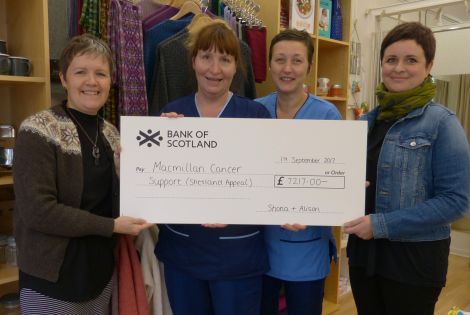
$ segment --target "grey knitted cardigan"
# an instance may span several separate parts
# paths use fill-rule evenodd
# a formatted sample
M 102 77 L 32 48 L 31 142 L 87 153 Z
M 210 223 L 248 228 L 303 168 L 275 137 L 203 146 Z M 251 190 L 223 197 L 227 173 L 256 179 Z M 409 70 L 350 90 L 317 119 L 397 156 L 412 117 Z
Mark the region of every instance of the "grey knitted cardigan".
M 67 116 L 62 106 L 58 105 L 29 117 L 21 124 L 15 146 L 13 177 L 16 202 L 14 213 L 14 223 L 18 254 L 18 265 L 21 271 L 34 276 L 54 282 L 58 280 L 60 270 L 70 238 L 92 235 L 111 237 L 114 229 L 114 222 L 112 218 L 101 217 L 78 208 L 82 199 L 83 177 L 83 168 L 80 141 L 75 125 Z M 105 121 L 100 128 L 105 145 L 114 150 L 119 142 L 119 134 L 116 128 Z M 118 189 L 118 181 L 116 175 L 113 181 L 113 212 L 117 211 Z

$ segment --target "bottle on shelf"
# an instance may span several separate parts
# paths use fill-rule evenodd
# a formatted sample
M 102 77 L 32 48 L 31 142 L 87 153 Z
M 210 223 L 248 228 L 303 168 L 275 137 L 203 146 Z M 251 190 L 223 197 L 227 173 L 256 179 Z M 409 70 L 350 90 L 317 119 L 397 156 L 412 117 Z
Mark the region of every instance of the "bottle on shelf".
M 0 264 L 2 264 L 6 263 L 6 250 L 8 243 L 8 239 L 7 235 L 1 235 L 0 233 Z
M 8 237 L 8 244 L 6 248 L 6 263 L 9 265 L 16 266 L 17 264 L 17 254 L 16 241 L 14 237 L 13 236 L 9 236 L 11 237 Z
M 342 40 L 343 38 L 342 30 L 343 26 L 343 22 L 341 10 L 341 5 L 340 0 L 333 0 L 332 10 L 331 27 L 331 39 Z

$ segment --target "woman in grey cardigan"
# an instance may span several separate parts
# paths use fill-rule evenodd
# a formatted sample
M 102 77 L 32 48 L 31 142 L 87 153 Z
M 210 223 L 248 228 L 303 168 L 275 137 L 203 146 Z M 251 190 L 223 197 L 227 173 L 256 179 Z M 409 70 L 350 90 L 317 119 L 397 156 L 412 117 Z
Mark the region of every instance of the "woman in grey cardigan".
M 110 90 L 113 65 L 109 48 L 104 42 L 90 35 L 82 35 L 72 39 L 63 51 L 60 60 L 60 79 L 67 92 L 67 101 L 29 117 L 21 124 L 16 144 L 13 174 L 16 199 L 16 208 L 14 212 L 15 232 L 18 249 L 19 278 L 21 307 L 24 314 L 108 314 L 112 285 L 114 232 L 135 235 L 149 226 L 144 220 L 127 217 L 118 217 L 118 179 L 114 155 L 119 145 L 119 135 L 117 129 L 99 116 L 98 112 L 106 102 Z

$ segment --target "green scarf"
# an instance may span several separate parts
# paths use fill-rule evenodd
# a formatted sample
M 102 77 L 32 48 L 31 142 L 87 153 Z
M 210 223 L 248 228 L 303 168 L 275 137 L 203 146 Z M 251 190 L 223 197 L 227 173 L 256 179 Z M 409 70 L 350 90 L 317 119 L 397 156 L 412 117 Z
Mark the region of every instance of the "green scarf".
M 379 104 L 379 113 L 376 119 L 379 120 L 393 121 L 405 116 L 412 111 L 425 105 L 434 98 L 436 91 L 436 85 L 434 79 L 429 75 L 422 84 L 412 89 L 402 92 L 388 92 L 383 83 L 379 84 L 376 89 L 376 94 Z

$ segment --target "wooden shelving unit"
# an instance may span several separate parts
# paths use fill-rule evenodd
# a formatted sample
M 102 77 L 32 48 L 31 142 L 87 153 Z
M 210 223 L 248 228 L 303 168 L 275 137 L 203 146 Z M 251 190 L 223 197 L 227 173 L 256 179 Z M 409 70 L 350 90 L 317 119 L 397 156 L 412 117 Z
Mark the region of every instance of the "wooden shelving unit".
M 18 268 L 14 266 L 10 266 L 5 264 L 0 264 L 0 286 L 4 284 L 7 284 L 13 282 L 18 281 Z
M 0 173 L 0 189 L 1 189 L 5 186 L 11 186 L 13 183 L 13 179 L 11 175 L 1 175 Z
M 320 11 L 319 4 L 319 0 L 315 1 L 315 15 L 316 15 L 314 32 L 311 36 L 314 42 L 315 51 L 314 54 L 314 63 L 306 83 L 309 89 L 310 93 L 316 94 L 316 83 L 318 78 L 325 77 L 330 79 L 331 84 L 341 84 L 343 93 L 340 97 L 320 96 L 322 98 L 332 103 L 337 107 L 343 118 L 346 118 L 348 97 L 350 45 L 351 35 L 351 28 L 352 0 L 340 0 L 343 22 L 343 38 L 341 41 L 323 37 L 319 35 L 318 24 L 318 16 Z M 331 262 L 331 271 L 325 282 L 324 314 L 330 314 L 339 308 L 339 283 L 341 260 L 341 227 L 334 227 L 333 231 L 336 241 L 338 252 L 338 263 Z M 267 29 L 267 41 L 266 45 L 268 50 L 272 38 L 283 29 L 280 26 L 280 20 L 281 0 L 255 0 L 261 7 L 259 15 Z M 266 82 L 257 85 L 257 96 L 260 97 L 272 93 L 275 89 L 269 73 Z
M 47 0 L 0 0 L 0 39 L 6 40 L 8 53 L 13 56 L 20 56 L 28 58 L 32 63 L 32 73 L 30 77 L 0 75 L 0 124 L 11 124 L 17 129 L 23 120 L 30 115 L 43 109 L 50 107 L 51 99 L 50 95 L 49 50 L 48 19 Z
M 0 75 L 0 124 L 10 124 L 17 130 L 24 119 L 34 113 L 49 107 L 51 102 L 50 89 L 49 58 L 48 13 L 48 0 L 0 0 L 0 39 L 7 41 L 8 54 L 28 58 L 32 64 L 32 75 L 27 77 L 19 76 Z M 1 173 L 0 178 L 0 204 L 2 205 L 0 229 L 0 234 L 11 234 L 13 229 L 11 217 L 11 206 L 13 197 L 12 176 Z M 17 267 L 0 264 L 0 295 L 16 290 L 18 286 L 18 271 Z
M 43 77 L 28 77 L 16 76 L 0 75 L 0 85 L 9 85 L 17 83 L 45 83 L 46 79 Z

